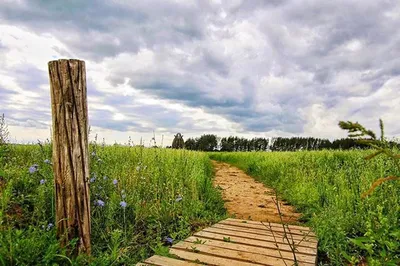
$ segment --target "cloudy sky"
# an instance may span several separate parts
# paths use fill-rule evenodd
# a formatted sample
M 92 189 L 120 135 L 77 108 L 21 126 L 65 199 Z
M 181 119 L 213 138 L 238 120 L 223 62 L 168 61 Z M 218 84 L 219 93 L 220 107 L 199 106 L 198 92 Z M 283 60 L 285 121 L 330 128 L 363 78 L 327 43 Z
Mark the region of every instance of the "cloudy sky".
M 396 0 L 321 1 L 277 0 L 212 0 L 208 1 L 175 0 L 171 1 L 157 0 L 135 1 L 112 0 L 78 1 L 0 0 L 0 113 L 5 113 L 13 141 L 25 142 L 49 138 L 51 121 L 49 84 L 47 69 L 47 61 L 63 58 L 78 58 L 86 61 L 90 125 L 94 134 L 111 142 L 127 142 L 129 135 L 136 143 L 141 137 L 148 143 L 154 131 L 159 144 L 164 134 L 164 145 L 169 145 L 174 133 L 181 132 L 186 138 L 212 132 L 222 136 L 234 134 L 247 137 L 258 136 L 311 136 L 333 138 L 346 136 L 337 126 L 339 120 L 358 121 L 376 130 L 379 117 L 386 123 L 387 135 L 400 136 L 398 119 L 400 112 L 400 2 Z

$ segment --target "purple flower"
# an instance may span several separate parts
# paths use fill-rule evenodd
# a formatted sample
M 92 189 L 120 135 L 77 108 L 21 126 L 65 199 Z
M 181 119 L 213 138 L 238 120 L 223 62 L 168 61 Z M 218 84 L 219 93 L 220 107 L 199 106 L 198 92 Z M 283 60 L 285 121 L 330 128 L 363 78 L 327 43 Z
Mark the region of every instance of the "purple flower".
M 182 199 L 183 199 L 181 195 L 178 195 L 178 196 L 175 201 L 178 202 L 182 201 Z
M 52 164 L 51 163 L 49 159 L 45 159 L 44 162 L 44 163 L 48 164 Z
M 32 174 L 38 171 L 38 166 L 39 165 L 35 164 L 30 167 L 29 168 L 29 173 Z
M 173 239 L 170 237 L 166 237 L 165 240 L 166 243 L 170 245 L 174 244 L 173 243 Z
M 121 207 L 124 208 L 128 205 L 127 204 L 125 201 L 121 201 L 120 204 Z
M 115 178 L 113 181 L 114 186 L 115 184 L 116 186 L 118 182 Z
M 51 223 L 49 223 L 47 227 L 47 229 L 48 231 L 54 227 L 55 226 Z
M 42 179 L 40 181 L 41 186 L 42 184 L 43 186 L 46 182 L 46 180 Z
M 101 207 L 105 206 L 105 202 L 101 200 L 97 200 L 95 203 L 96 205 Z

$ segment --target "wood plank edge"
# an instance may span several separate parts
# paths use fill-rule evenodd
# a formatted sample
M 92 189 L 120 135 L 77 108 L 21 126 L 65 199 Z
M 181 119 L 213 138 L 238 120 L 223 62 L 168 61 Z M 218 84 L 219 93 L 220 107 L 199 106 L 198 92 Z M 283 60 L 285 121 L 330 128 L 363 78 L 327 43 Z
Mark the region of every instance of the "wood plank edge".
M 277 256 L 269 254 L 257 252 L 248 251 L 244 251 L 239 249 L 224 247 L 223 246 L 224 249 L 231 250 L 259 255 L 268 256 L 270 257 L 282 259 L 294 262 L 294 258 L 284 258 L 281 256 Z M 312 260 L 316 257 L 315 255 L 307 254 L 298 254 L 305 257 L 311 258 L 307 261 L 300 259 L 297 260 L 300 262 L 305 263 L 312 264 Z M 211 240 L 217 242 L 226 243 L 222 240 L 210 239 L 203 237 L 201 237 L 205 240 Z M 270 248 L 266 247 L 262 247 L 264 249 L 268 250 L 272 250 L 278 252 L 280 251 L 277 249 Z M 220 247 L 222 246 L 215 245 L 211 245 L 206 243 L 202 243 L 202 245 L 205 245 L 213 247 Z M 232 244 L 234 244 L 246 246 L 251 246 L 240 243 L 236 243 L 232 242 Z M 194 241 L 188 241 L 187 238 L 184 242 L 195 244 Z M 290 251 L 283 251 L 285 252 L 289 252 L 290 254 Z M 261 247 L 257 247 L 257 248 L 261 248 Z

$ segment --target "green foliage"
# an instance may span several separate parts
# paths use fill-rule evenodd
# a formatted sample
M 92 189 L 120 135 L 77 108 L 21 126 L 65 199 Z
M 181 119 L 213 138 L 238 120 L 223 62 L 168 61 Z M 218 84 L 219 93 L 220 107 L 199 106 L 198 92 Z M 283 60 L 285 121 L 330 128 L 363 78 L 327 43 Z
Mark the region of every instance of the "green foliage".
M 177 133 L 174 137 L 172 144 L 172 148 L 177 149 L 183 149 L 184 147 L 185 141 L 184 143 L 183 136 L 182 137 L 181 133 Z
M 190 138 L 185 142 L 185 145 L 186 149 L 190 150 L 209 151 L 213 151 L 217 150 L 218 143 L 218 139 L 216 135 L 212 134 L 207 134 L 203 135 L 199 138 L 194 139 Z
M 210 153 L 211 158 L 234 164 L 267 185 L 276 189 L 280 195 L 304 214 L 302 218 L 317 234 L 319 241 L 319 253 L 328 255 L 328 265 L 343 265 L 348 261 L 355 263 L 359 262 L 361 258 L 368 257 L 368 262 L 377 265 L 388 265 L 392 262 L 399 263 L 400 255 L 398 247 L 398 231 L 400 227 L 400 182 L 386 182 L 376 188 L 375 192 L 364 199 L 361 196 L 379 176 L 398 176 L 400 172 L 394 160 L 389 160 L 380 156 L 371 161 L 363 159 L 372 152 L 364 150 L 342 151 L 326 151 L 310 151 L 294 152 Z M 366 248 L 356 244 L 358 237 L 365 237 L 369 240 L 362 240 Z M 392 152 L 399 152 L 395 148 Z
M 168 250 L 163 245 L 165 237 L 170 237 L 177 241 L 188 236 L 200 227 L 208 225 L 226 216 L 219 190 L 212 187 L 212 167 L 207 155 L 202 153 L 179 150 L 117 146 L 100 146 L 94 143 L 90 147 L 92 238 L 93 257 L 89 258 L 83 256 L 73 259 L 65 257 L 65 250 L 59 247 L 55 236 L 54 197 L 54 186 L 51 161 L 51 144 L 46 143 L 38 145 L 12 145 L 7 163 L 0 173 L 4 180 L 0 187 L 0 265 L 36 265 L 69 264 L 80 265 L 84 264 L 99 265 L 131 265 L 157 252 L 162 253 Z M 28 169 L 37 163 L 32 172 Z M 104 206 L 100 206 L 99 201 L 104 202 Z

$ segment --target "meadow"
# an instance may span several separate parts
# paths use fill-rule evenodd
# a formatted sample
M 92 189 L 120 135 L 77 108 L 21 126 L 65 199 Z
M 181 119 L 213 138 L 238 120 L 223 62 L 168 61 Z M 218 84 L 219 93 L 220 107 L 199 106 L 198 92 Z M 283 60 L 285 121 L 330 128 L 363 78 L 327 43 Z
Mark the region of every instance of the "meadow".
M 90 145 L 90 179 L 93 258 L 82 256 L 73 259 L 66 256 L 66 250 L 60 247 L 56 238 L 54 210 L 54 186 L 51 161 L 51 144 L 37 145 L 7 145 L 7 152 L 1 152 L 0 161 L 0 265 L 51 265 L 56 264 L 67 265 L 71 264 L 80 265 L 89 263 L 93 265 L 131 265 L 153 253 L 162 254 L 167 253 L 168 245 L 186 237 L 199 228 L 222 219 L 226 214 L 219 191 L 212 186 L 213 170 L 207 154 L 182 150 L 178 150 L 122 146 L 114 146 Z
M 356 264 L 368 258 L 368 265 L 399 265 L 400 261 L 400 182 L 396 181 L 386 182 L 377 187 L 371 195 L 362 199 L 362 194 L 368 190 L 377 178 L 400 174 L 395 162 L 379 156 L 369 161 L 363 159 L 372 151 L 330 151 L 270 152 L 251 152 L 211 153 L 210 158 L 235 165 L 265 184 L 275 189 L 280 197 L 286 200 L 304 214 L 302 218 L 305 223 L 314 229 L 319 239 L 319 259 L 330 265 L 345 265 L 347 261 Z
M 333 151 L 264 152 L 221 152 L 207 153 L 183 150 L 121 146 L 117 145 L 107 146 L 94 143 L 90 144 L 90 179 L 93 257 L 82 256 L 75 258 L 68 257 L 65 249 L 60 247 L 56 235 L 54 223 L 54 193 L 50 142 L 37 145 L 3 145 L 0 155 L 0 265 L 50 265 L 54 264 L 131 265 L 155 253 L 165 255 L 168 251 L 168 244 L 175 243 L 203 227 L 227 217 L 219 190 L 212 186 L 213 171 L 210 159 L 224 161 L 237 166 L 268 186 L 275 189 L 280 197 L 296 207 L 298 211 L 303 213 L 302 221 L 316 232 L 319 240 L 319 258 L 321 262 L 330 265 L 356 264 L 367 258 L 369 265 L 399 265 L 400 256 L 400 181 L 386 182 L 376 188 L 372 194 L 365 198 L 360 197 L 377 178 L 391 175 L 400 176 L 394 162 L 379 156 L 367 162 L 364 158 L 371 150 Z

